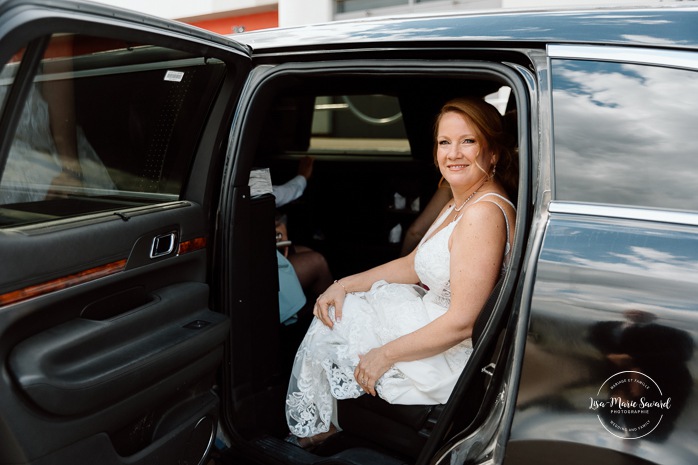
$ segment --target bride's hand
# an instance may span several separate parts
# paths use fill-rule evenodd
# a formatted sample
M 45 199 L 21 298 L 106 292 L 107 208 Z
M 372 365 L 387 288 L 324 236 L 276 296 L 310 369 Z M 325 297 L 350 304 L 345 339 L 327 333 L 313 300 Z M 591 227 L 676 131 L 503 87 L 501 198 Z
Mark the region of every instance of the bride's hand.
M 360 361 L 355 370 L 354 375 L 356 380 L 365 392 L 373 396 L 377 394 L 375 388 L 377 382 L 390 367 L 392 365 L 384 354 L 383 346 L 371 350 L 363 355 L 359 355 Z
M 331 329 L 335 325 L 329 314 L 329 309 L 332 305 L 334 308 L 334 318 L 337 322 L 341 320 L 343 304 L 346 296 L 346 293 L 343 286 L 339 283 L 335 281 L 325 292 L 318 297 L 313 309 L 313 314 L 324 324 Z

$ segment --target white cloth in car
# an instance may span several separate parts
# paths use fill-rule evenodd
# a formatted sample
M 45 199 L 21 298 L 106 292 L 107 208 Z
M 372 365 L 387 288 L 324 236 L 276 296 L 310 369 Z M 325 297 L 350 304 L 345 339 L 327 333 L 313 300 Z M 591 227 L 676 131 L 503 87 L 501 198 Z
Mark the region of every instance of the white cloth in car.
M 432 227 L 419 247 L 415 257 L 415 271 L 428 290 L 416 285 L 393 284 L 382 281 L 376 282 L 369 291 L 348 294 L 344 303 L 342 319 L 331 330 L 315 318 L 297 352 L 291 376 L 286 403 L 287 422 L 292 433 L 300 437 L 312 436 L 329 430 L 335 399 L 355 398 L 365 393 L 352 375 L 359 361 L 358 355 L 419 329 L 446 312 L 450 303 L 450 255 L 448 240 L 459 218 L 431 237 Z M 467 339 L 440 354 L 421 360 L 397 363 L 384 374 L 375 386 L 380 397 L 393 404 L 437 404 L 446 402 L 472 351 L 471 339 Z M 505 213 L 507 225 L 507 247 L 505 253 L 505 262 L 509 251 L 509 222 Z M 451 212 L 449 208 L 435 224 L 441 224 Z M 507 199 L 497 196 L 511 205 Z

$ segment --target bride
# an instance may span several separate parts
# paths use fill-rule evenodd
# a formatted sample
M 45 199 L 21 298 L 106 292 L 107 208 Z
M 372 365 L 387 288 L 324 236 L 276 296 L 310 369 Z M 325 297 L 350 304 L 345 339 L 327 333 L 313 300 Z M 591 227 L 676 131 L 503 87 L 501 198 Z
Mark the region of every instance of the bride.
M 515 224 L 515 209 L 505 193 L 516 185 L 516 161 L 503 128 L 502 118 L 495 108 L 481 100 L 463 98 L 450 101 L 443 106 L 435 124 L 434 161 L 454 194 L 416 249 L 410 254 L 366 271 L 337 280 L 317 299 L 313 311 L 315 318 L 296 354 L 286 401 L 286 416 L 291 435 L 286 439 L 304 448 L 316 445 L 337 431 L 333 421 L 335 399 L 355 398 L 366 393 L 396 404 L 437 404 L 446 402 L 472 351 L 471 336 L 475 320 L 507 263 Z

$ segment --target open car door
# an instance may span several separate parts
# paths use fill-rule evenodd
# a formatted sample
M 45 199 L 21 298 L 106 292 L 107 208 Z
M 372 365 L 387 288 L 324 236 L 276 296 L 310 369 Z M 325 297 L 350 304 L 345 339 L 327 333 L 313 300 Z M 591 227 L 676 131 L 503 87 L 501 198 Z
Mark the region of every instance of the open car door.
M 219 185 L 233 111 L 250 66 L 249 51 L 232 41 L 181 25 L 90 3 L 12 1 L 0 3 L 0 323 L 0 464 L 118 464 L 201 463 L 215 437 L 220 405 L 216 379 L 230 325 L 211 288 L 213 233 L 218 194 L 210 187 Z

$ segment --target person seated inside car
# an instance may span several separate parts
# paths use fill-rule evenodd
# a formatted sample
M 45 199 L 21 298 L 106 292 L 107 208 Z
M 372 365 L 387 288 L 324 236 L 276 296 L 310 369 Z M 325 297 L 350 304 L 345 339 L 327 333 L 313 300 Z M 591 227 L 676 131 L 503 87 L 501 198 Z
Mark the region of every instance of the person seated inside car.
M 410 224 L 405 233 L 401 247 L 400 256 L 404 256 L 412 252 L 422 239 L 431 225 L 436 219 L 446 203 L 452 199 L 452 194 L 449 184 L 442 179 L 436 190 L 425 207 L 416 219 Z
M 508 263 L 517 212 L 505 193 L 517 183 L 516 163 L 500 115 L 494 107 L 480 99 L 461 98 L 450 101 L 443 106 L 436 120 L 435 131 L 434 161 L 451 190 L 453 198 L 443 208 L 415 250 L 407 255 L 363 272 L 334 281 L 316 300 L 313 311 L 315 317 L 296 355 L 286 399 L 286 418 L 291 433 L 286 440 L 305 448 L 319 444 L 338 430 L 333 421 L 335 399 L 355 398 L 364 394 L 377 395 L 393 404 L 439 404 L 447 401 L 472 351 L 471 336 L 474 322 Z
M 332 281 L 332 275 L 326 259 L 322 254 L 306 246 L 294 244 L 289 240 L 286 221 L 286 215 L 277 210 L 276 225 L 277 243 L 284 244 L 277 252 L 282 256 L 276 256 L 279 263 L 280 294 L 279 298 L 281 323 L 295 322 L 295 314 L 305 305 L 305 299 L 288 290 L 294 289 L 294 284 L 287 281 L 292 280 L 298 281 L 304 293 L 313 301 Z M 310 157 L 303 157 L 299 163 L 297 175 L 285 183 L 272 186 L 272 191 L 275 198 L 275 205 L 278 209 L 299 198 L 304 192 L 308 181 L 312 175 L 314 159 Z M 287 262 L 291 264 L 294 273 L 282 273 L 282 267 Z M 294 295 L 282 295 L 284 290 Z

